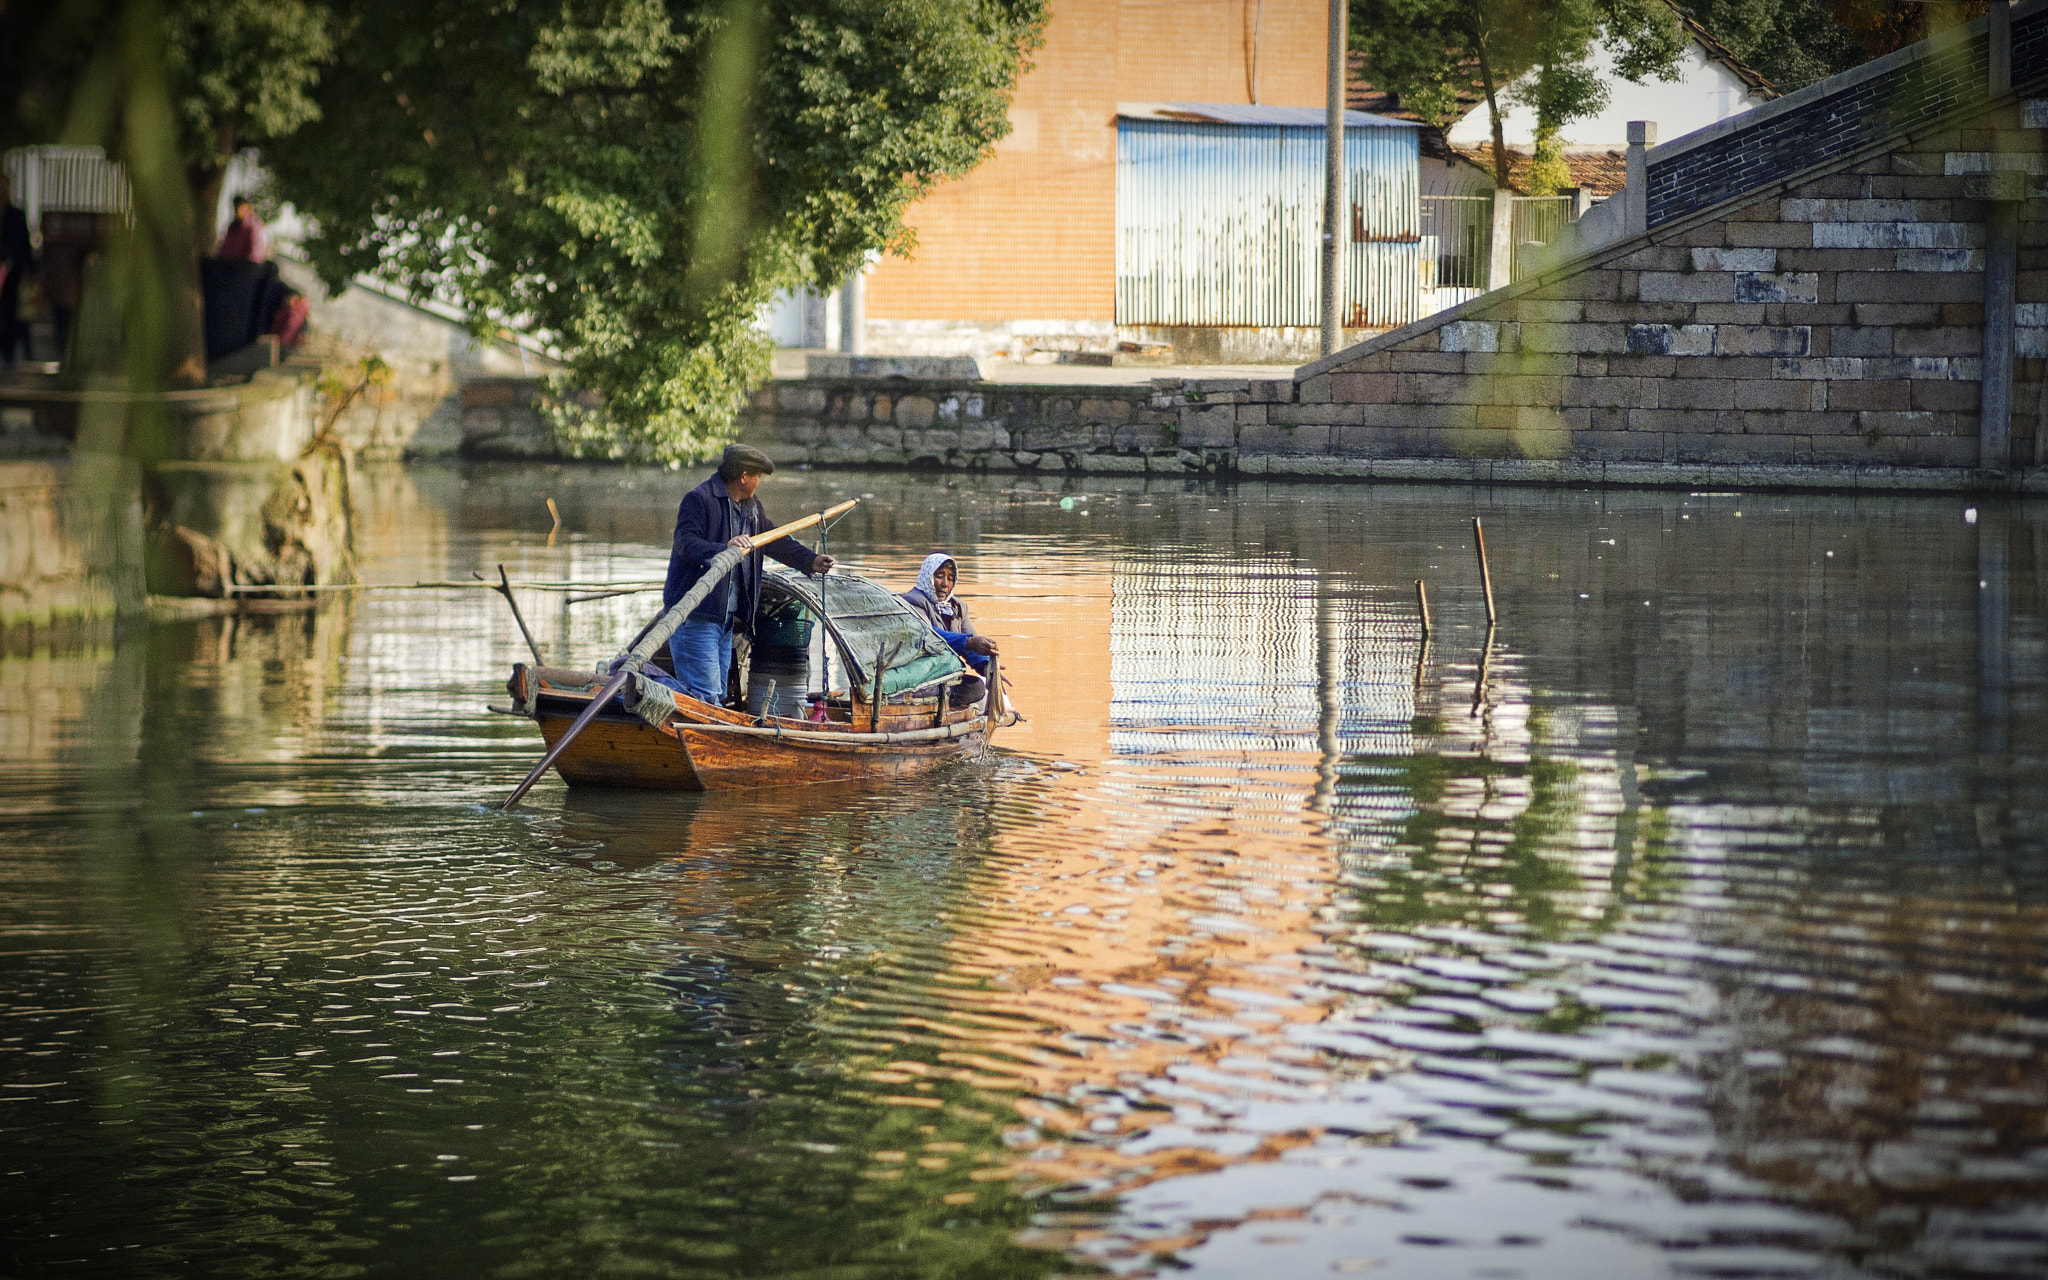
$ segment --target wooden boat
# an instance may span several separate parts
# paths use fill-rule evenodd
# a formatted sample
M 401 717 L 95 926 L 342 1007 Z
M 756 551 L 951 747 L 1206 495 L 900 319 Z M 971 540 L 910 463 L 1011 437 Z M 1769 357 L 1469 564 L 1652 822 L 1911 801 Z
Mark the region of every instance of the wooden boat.
M 849 573 L 813 580 L 776 567 L 764 574 L 762 611 L 750 657 L 746 710 L 711 704 L 643 678 L 613 698 L 553 762 L 570 785 L 700 791 L 796 785 L 913 774 L 982 750 L 996 727 L 1015 722 L 996 692 L 967 706 L 953 706 L 967 669 L 922 618 L 881 587 Z M 604 688 L 606 673 L 517 664 L 507 685 L 517 712 L 535 720 L 551 749 Z

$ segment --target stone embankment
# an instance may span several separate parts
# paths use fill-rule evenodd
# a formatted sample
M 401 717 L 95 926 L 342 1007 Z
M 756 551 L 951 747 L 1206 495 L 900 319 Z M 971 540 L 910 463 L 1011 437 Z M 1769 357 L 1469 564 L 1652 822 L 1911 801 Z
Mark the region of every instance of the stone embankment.
M 1268 415 L 1293 429 L 1298 468 L 1345 475 L 1378 469 L 1382 460 L 1431 454 L 1467 459 L 1499 478 L 1671 479 L 1868 487 L 2047 490 L 2048 208 L 2041 203 L 2048 104 L 2019 93 L 1987 93 L 1989 42 L 1983 21 L 1648 153 L 1645 228 L 1541 275 L 1297 370 L 1295 403 Z M 2035 4 L 2016 18 L 2015 51 L 2036 51 L 2048 12 Z M 2028 52 L 2014 79 L 2042 80 L 2048 60 Z
M 337 445 L 314 439 L 324 418 L 310 369 L 270 369 L 227 385 L 136 398 L 114 384 L 77 390 L 53 375 L 18 375 L 0 386 L 0 453 L 15 478 L 5 517 L 11 534 L 32 546 L 0 566 L 7 583 L 36 583 L 6 610 L 14 621 L 40 625 L 79 615 L 103 616 L 141 605 L 144 593 L 165 596 L 224 596 L 232 585 L 316 585 L 348 580 L 352 573 L 348 453 Z M 145 468 L 121 470 L 119 482 L 72 483 L 112 457 L 139 454 L 160 458 Z M 139 514 L 138 537 L 130 541 L 104 533 L 132 506 Z
M 1192 442 L 1188 423 L 1247 398 L 1253 384 L 1243 379 L 1200 381 L 1157 379 L 1148 384 L 1096 386 L 999 384 L 971 379 L 810 379 L 777 383 L 756 393 L 742 420 L 742 437 L 790 463 L 1109 474 L 1181 473 L 1231 469 L 1236 442 L 1233 434 L 1218 449 Z M 1291 381 L 1257 383 L 1271 396 L 1291 390 Z
M 96 473 L 65 458 L 43 461 L 0 461 L 0 643 L 48 628 L 88 624 L 139 609 L 143 601 L 141 512 L 132 469 L 116 464 L 111 471 Z

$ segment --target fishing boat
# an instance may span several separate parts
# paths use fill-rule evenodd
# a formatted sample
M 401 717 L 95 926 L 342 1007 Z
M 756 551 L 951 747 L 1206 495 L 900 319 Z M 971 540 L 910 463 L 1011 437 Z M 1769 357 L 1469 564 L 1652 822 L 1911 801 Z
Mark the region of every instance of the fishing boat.
M 678 691 L 645 673 L 624 681 L 609 667 L 593 672 L 518 663 L 507 685 L 516 712 L 538 723 L 555 770 L 570 785 L 699 791 L 786 786 L 914 774 L 983 749 L 994 730 L 1017 719 L 1002 703 L 1000 672 L 992 666 L 984 698 L 964 663 L 921 617 L 888 590 L 858 575 L 838 571 L 815 578 L 772 565 L 765 570 L 753 644 L 735 661 L 745 669 L 739 706 L 716 705 Z M 666 652 L 655 651 L 647 665 L 665 666 Z

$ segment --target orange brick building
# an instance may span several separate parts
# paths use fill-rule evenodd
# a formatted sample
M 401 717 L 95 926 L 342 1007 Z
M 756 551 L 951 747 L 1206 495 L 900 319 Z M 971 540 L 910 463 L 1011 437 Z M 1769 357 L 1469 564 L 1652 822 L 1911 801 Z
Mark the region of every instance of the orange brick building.
M 1019 85 L 1010 113 L 1012 131 L 982 165 L 919 202 L 906 218 L 918 240 L 911 259 L 886 258 L 872 269 L 866 287 L 866 343 L 870 353 L 973 355 L 1021 358 L 1029 351 L 1112 350 L 1116 341 L 1115 289 L 1117 117 L 1119 103 L 1174 102 L 1319 107 L 1325 96 L 1327 0 L 1052 0 L 1044 43 Z

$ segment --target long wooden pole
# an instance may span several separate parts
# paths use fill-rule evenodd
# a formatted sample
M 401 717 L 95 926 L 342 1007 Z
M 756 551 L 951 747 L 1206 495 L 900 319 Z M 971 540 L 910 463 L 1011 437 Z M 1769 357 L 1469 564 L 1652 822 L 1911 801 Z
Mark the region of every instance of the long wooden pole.
M 1431 617 L 1424 579 L 1416 579 L 1415 584 L 1418 603 L 1421 632 L 1422 638 L 1426 640 L 1430 637 L 1432 629 Z
M 1497 618 L 1491 583 L 1482 523 L 1480 517 L 1474 516 L 1473 523 L 1477 556 L 1483 586 L 1487 618 L 1489 629 L 1495 625 Z
M 510 810 L 608 703 L 652 657 L 697 606 L 750 554 L 771 542 L 815 525 L 858 504 L 856 499 L 751 537 L 748 550 L 729 546 L 714 557 L 701 577 L 680 600 L 640 634 L 635 643 L 615 660 L 615 671 L 604 687 L 508 798 L 502 809 Z
M 231 596 L 393 590 L 432 590 L 477 589 L 500 590 L 500 586 L 478 577 L 474 580 L 424 580 L 407 583 L 390 582 L 315 584 L 230 584 L 224 589 Z M 510 583 L 514 588 L 541 591 L 603 591 L 609 594 L 624 594 L 659 589 L 663 582 L 626 582 L 620 583 L 519 581 Z

